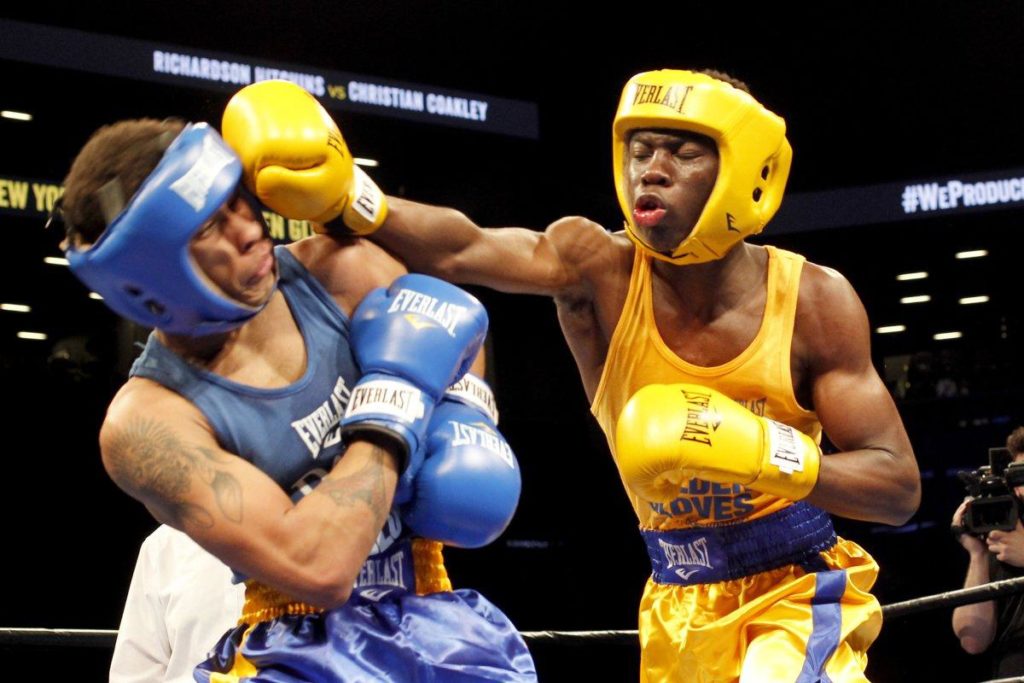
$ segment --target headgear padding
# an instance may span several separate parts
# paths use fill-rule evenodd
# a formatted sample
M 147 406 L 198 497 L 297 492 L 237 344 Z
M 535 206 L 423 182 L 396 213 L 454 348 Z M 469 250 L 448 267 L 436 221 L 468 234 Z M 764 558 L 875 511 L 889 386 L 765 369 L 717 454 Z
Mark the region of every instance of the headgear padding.
M 699 73 L 677 70 L 662 70 L 637 74 L 626 83 L 613 125 L 613 171 L 619 203 L 626 218 L 626 231 L 637 246 L 657 258 L 678 264 L 700 263 L 721 258 L 739 241 L 762 230 L 780 206 L 791 164 L 792 150 L 785 136 L 785 120 L 766 109 L 749 94 L 721 80 Z M 657 252 L 641 240 L 633 221 L 625 170 L 630 133 L 639 129 L 674 129 L 694 132 L 709 137 L 717 144 L 719 168 L 715 185 L 697 222 L 687 237 L 669 252 Z
M 237 156 L 223 141 L 217 132 L 204 123 L 187 125 L 168 147 L 160 162 L 93 245 L 80 249 L 70 244 L 66 253 L 72 272 L 87 285 L 102 296 L 106 304 L 116 312 L 140 324 L 173 333 L 197 336 L 225 331 L 238 326 L 261 310 L 229 298 L 207 280 L 191 257 L 189 247 L 192 237 L 235 194 L 241 175 L 241 165 Z

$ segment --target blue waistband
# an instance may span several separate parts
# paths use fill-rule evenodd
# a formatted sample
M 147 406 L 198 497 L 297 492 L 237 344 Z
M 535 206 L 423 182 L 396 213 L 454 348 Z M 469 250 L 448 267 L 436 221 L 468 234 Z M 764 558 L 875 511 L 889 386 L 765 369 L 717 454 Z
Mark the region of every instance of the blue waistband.
M 406 537 L 396 541 L 385 550 L 369 556 L 361 568 L 355 584 L 354 592 L 375 600 L 392 591 L 415 592 L 416 581 L 411 538 Z
M 822 510 L 803 502 L 798 502 L 782 510 L 755 520 L 726 526 L 669 530 L 641 530 L 652 565 L 653 580 L 658 583 L 688 585 L 731 580 L 792 564 L 798 564 L 811 571 L 825 569 L 819 553 L 833 547 L 837 540 L 830 517 Z

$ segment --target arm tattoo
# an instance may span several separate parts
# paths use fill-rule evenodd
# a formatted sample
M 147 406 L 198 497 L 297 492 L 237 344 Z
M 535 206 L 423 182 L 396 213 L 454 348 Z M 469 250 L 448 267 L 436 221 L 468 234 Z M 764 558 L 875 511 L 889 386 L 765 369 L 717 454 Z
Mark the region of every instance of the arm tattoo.
M 357 471 L 335 478 L 327 477 L 312 492 L 328 496 L 338 507 L 350 507 L 360 501 L 369 508 L 374 517 L 375 527 L 381 527 L 390 510 L 387 501 L 387 488 L 384 481 L 384 471 L 383 464 L 389 456 L 386 450 L 372 443 L 370 457 Z
M 194 479 L 207 485 L 212 489 L 221 513 L 228 521 L 242 522 L 242 494 L 240 484 L 234 476 L 214 466 L 226 462 L 225 457 L 207 448 L 191 447 L 184 443 L 169 428 L 154 420 L 135 417 L 124 429 L 117 430 L 109 442 L 106 454 L 113 478 L 128 489 L 152 495 L 169 505 L 179 523 L 207 527 L 212 526 L 214 519 L 209 511 L 184 499 Z

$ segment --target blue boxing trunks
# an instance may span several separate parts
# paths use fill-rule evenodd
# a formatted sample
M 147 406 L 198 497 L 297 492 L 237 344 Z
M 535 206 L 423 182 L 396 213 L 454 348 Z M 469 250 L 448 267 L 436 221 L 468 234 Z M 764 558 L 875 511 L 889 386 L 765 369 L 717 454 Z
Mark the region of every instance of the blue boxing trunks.
M 474 590 L 451 590 L 440 556 L 439 542 L 405 538 L 367 560 L 351 598 L 344 606 L 325 611 L 291 600 L 263 584 L 247 583 L 246 602 L 239 625 L 221 638 L 208 659 L 195 669 L 195 679 L 201 683 L 368 683 L 378 681 L 409 683 L 469 683 L 473 681 L 533 682 L 537 680 L 531 656 L 511 621 L 496 607 Z

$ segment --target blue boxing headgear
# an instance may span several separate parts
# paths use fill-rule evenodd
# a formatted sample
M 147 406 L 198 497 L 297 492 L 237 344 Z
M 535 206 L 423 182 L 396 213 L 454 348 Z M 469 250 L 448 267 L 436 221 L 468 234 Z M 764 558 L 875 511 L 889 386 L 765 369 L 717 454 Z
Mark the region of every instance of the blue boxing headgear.
M 157 166 L 93 245 L 81 250 L 69 244 L 66 253 L 72 273 L 100 295 L 115 312 L 142 325 L 157 328 L 170 333 L 198 336 L 223 332 L 237 327 L 263 309 L 234 301 L 209 282 L 191 258 L 189 246 L 192 237 L 238 191 L 242 170 L 238 157 L 207 123 L 188 124 L 169 146 Z

